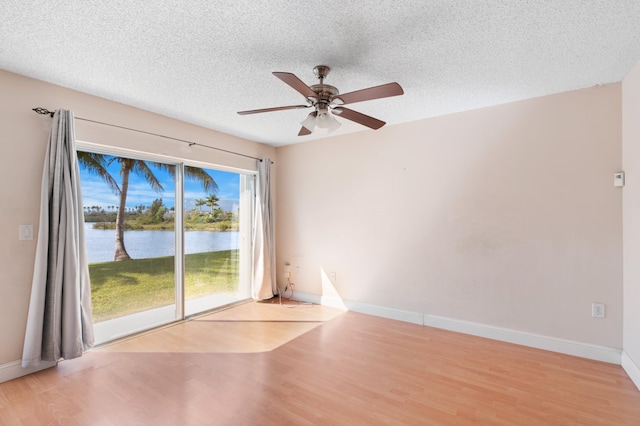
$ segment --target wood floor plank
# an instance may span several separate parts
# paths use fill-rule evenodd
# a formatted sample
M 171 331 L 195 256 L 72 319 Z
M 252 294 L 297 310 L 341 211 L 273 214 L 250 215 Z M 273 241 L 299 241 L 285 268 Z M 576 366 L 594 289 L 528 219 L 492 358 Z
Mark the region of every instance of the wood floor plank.
M 396 321 L 312 305 L 268 303 L 250 303 L 131 338 L 89 352 L 79 359 L 61 362 L 58 367 L 0 384 L 0 425 L 72 424 L 101 426 L 139 424 L 168 425 L 490 425 L 640 425 L 640 392 L 619 366 Z

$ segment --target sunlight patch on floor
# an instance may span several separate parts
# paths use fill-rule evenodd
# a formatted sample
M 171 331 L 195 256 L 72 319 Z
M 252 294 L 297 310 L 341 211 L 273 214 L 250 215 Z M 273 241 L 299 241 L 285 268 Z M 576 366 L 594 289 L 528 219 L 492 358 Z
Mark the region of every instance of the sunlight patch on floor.
M 101 352 L 178 353 L 255 353 L 273 350 L 330 320 L 342 314 L 343 310 L 329 307 L 295 302 L 276 299 L 272 302 L 251 302 L 143 334 L 96 349 Z

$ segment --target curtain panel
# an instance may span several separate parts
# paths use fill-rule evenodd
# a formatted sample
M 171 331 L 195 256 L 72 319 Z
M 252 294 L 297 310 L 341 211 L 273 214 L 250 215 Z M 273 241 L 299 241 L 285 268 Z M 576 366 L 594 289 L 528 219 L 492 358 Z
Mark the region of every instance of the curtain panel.
M 59 110 L 54 113 L 45 159 L 42 180 L 40 215 L 36 254 L 22 361 L 22 367 L 38 366 L 42 361 L 55 361 L 80 357 L 85 349 L 92 347 L 94 342 L 91 307 L 91 293 L 84 232 L 84 217 L 75 142 L 74 120 L 72 111 Z
M 271 196 L 271 161 L 268 157 L 257 161 L 258 170 L 256 196 L 256 204 L 253 245 L 254 255 L 254 273 L 252 287 L 252 297 L 256 300 L 263 300 L 271 298 L 278 294 L 275 267 L 275 252 L 273 206 Z

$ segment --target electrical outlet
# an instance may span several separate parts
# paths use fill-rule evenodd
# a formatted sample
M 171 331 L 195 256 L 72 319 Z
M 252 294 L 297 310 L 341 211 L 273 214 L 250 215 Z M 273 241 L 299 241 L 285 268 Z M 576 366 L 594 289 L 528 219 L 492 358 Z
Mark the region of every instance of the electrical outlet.
M 334 272 L 330 272 L 330 281 L 335 283 L 336 281 L 336 273 Z
M 605 304 L 601 303 L 592 303 L 592 317 L 597 318 L 605 318 Z
M 284 268 L 284 278 L 287 279 L 290 277 L 291 273 L 291 266 L 289 263 L 285 263 Z
M 302 267 L 298 266 L 295 269 L 295 273 L 296 275 L 300 275 L 301 273 L 301 268 Z

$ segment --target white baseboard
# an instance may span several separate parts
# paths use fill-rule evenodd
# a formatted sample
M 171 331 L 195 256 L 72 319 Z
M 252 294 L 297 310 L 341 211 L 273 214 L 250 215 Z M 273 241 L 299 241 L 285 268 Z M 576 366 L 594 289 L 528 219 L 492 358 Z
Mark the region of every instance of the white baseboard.
M 330 298 L 307 293 L 296 292 L 295 298 L 302 301 L 324 305 L 366 314 L 428 326 L 521 345 L 620 365 L 622 353 L 621 349 L 584 343 L 509 329 L 437 316 L 406 311 L 346 300 L 334 297 Z
M 48 368 L 55 366 L 57 363 L 52 361 L 50 362 L 43 361 L 40 365 L 32 367 L 22 368 L 21 364 L 21 360 L 15 361 L 3 364 L 0 364 L 0 383 L 8 381 L 26 375 Z
M 458 332 L 472 335 L 521 345 L 594 360 L 620 365 L 622 349 L 579 342 L 509 329 L 477 323 L 424 314 L 424 325 Z
M 322 303 L 322 297 L 318 295 L 314 294 L 295 291 L 292 297 L 295 301 L 296 300 L 303 302 L 321 305 L 327 306 L 338 307 L 333 305 L 327 301 L 329 303 Z
M 621 364 L 623 368 L 628 375 L 639 390 L 640 390 L 640 367 L 629 357 L 627 353 L 623 351 L 621 359 Z
M 333 298 L 321 297 L 321 304 L 338 308 L 342 308 L 350 311 L 406 322 L 421 325 L 423 325 L 423 314 L 390 308 L 358 302 Z

